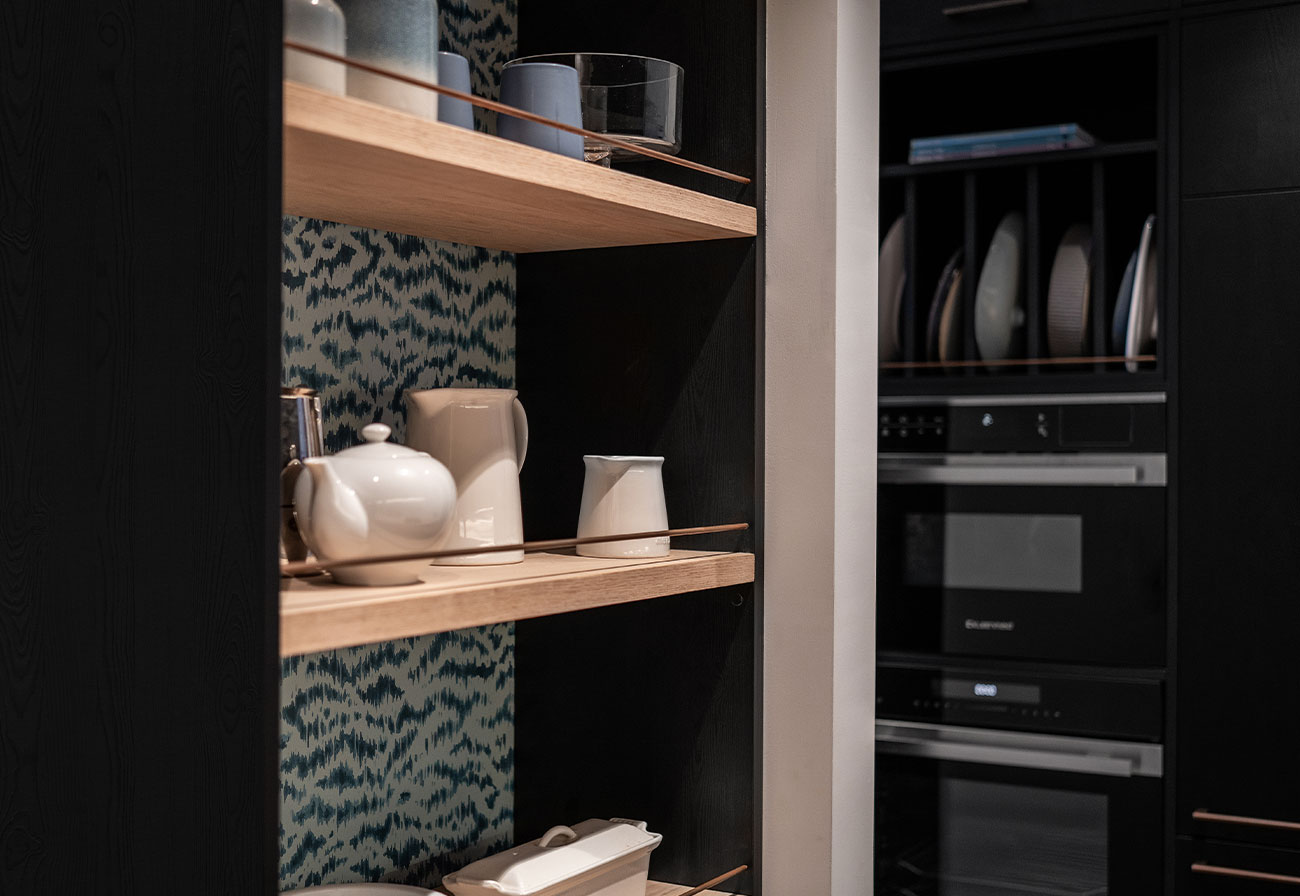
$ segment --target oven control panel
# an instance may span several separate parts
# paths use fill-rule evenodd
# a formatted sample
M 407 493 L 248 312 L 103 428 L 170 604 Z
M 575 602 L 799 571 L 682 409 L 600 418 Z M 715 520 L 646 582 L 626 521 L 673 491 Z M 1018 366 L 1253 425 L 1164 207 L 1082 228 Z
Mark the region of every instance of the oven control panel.
M 877 718 L 881 718 L 1159 742 L 1162 734 L 1162 688 L 1160 680 L 1091 676 L 1079 674 L 1010 672 L 990 669 L 880 663 L 877 678 Z
M 1108 396 L 1073 396 L 1068 399 L 1040 399 L 1030 396 L 975 398 L 953 398 L 929 401 L 881 399 L 878 416 L 878 450 L 891 453 L 1032 452 L 1159 452 L 1165 451 L 1165 403 L 1163 394 L 1143 396 L 1138 400 Z

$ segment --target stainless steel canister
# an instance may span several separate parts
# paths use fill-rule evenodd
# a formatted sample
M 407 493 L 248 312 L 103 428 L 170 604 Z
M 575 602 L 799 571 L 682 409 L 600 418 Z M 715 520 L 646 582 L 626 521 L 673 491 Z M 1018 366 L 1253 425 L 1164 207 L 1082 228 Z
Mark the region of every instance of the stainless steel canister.
M 297 387 L 282 387 L 280 412 L 281 514 L 280 542 L 283 555 L 290 561 L 306 560 L 308 550 L 299 532 L 294 514 L 293 497 L 297 478 L 303 469 L 302 459 L 324 455 L 322 415 L 319 396 L 313 388 Z

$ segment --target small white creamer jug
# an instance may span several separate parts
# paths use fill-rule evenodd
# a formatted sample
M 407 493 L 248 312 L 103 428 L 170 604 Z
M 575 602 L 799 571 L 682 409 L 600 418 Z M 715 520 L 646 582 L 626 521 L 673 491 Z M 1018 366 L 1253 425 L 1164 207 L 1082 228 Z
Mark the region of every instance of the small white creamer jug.
M 457 500 L 452 522 L 445 531 L 437 550 L 450 550 L 522 543 L 523 537 L 519 476 L 527 451 L 528 433 L 527 417 L 514 389 L 442 388 L 407 392 L 407 443 L 437 459 L 449 469 L 457 486 Z M 449 557 L 434 562 L 441 565 L 490 565 L 522 562 L 523 550 Z
M 577 531 L 578 538 L 667 530 L 668 524 L 662 472 L 664 457 L 612 456 L 586 455 L 584 484 Z M 579 545 L 576 552 L 582 556 L 609 558 L 647 558 L 668 556 L 670 537 L 657 537 Z

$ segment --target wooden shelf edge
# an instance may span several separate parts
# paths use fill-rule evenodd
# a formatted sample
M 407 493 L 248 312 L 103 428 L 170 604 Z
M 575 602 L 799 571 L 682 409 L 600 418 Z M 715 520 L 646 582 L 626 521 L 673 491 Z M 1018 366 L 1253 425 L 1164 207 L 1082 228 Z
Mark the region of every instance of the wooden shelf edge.
M 488 135 L 421 118 L 350 97 L 338 96 L 286 81 L 284 88 L 284 153 L 283 202 L 284 212 L 517 252 L 542 251 L 752 237 L 758 233 L 756 208 L 561 156 Z
M 674 550 L 667 559 L 609 560 L 565 554 L 533 554 L 519 564 L 483 567 L 430 567 L 420 585 L 372 588 L 331 584 L 326 578 L 285 580 L 280 595 L 280 653 L 289 656 L 518 620 L 754 582 L 754 554 Z

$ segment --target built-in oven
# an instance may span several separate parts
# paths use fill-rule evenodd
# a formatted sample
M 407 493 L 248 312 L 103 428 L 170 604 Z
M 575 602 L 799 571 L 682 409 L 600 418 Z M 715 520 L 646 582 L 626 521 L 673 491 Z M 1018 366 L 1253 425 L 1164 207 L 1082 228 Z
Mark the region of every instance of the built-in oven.
M 875 896 L 1149 896 L 1162 891 L 1162 792 L 1163 752 L 1160 743 L 1160 684 L 1158 680 L 1089 677 L 1063 672 L 1050 674 L 882 664 L 878 678 L 876 849 Z
M 941 399 L 881 398 L 878 445 L 878 648 L 883 652 L 1010 658 L 1123 666 L 1160 666 L 1165 662 L 1166 504 L 1165 407 L 1163 394 L 1122 395 L 959 397 Z

